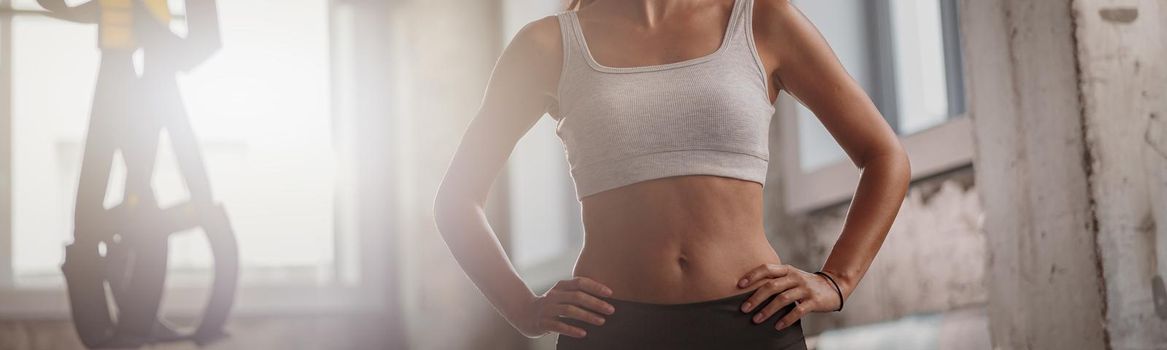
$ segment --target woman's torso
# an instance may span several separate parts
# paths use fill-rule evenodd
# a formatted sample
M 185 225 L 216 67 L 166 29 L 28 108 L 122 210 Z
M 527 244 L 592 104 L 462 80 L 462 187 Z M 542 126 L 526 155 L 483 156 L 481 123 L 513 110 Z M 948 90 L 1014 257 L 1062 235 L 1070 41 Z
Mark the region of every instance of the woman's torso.
M 559 93 L 561 97 L 557 132 L 566 144 L 583 210 L 585 244 L 573 273 L 594 279 L 612 288 L 616 299 L 670 304 L 709 300 L 741 293 L 735 283 L 749 270 L 764 263 L 780 263 L 763 230 L 762 198 L 768 154 L 766 146 L 769 118 L 773 111 L 764 71 L 748 37 L 753 0 L 709 2 L 702 13 L 691 12 L 685 20 L 661 25 L 660 36 L 638 39 L 650 44 L 643 50 L 629 49 L 629 39 L 619 35 L 637 31 L 611 18 L 622 9 L 594 9 L 588 14 L 573 13 L 560 17 L 566 55 Z M 700 155 L 678 159 L 673 155 L 686 152 Z M 624 110 L 607 111 L 602 106 L 623 106 Z M 699 35 L 692 34 L 697 27 L 709 30 Z M 654 168 L 642 164 L 661 164 Z

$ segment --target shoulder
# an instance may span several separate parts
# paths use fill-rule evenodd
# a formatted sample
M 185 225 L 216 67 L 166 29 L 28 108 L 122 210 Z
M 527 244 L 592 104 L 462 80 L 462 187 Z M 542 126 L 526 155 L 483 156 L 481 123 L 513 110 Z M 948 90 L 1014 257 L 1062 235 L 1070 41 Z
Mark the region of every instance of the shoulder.
M 802 15 L 790 0 L 756 0 L 753 13 L 753 22 L 755 32 L 769 36 L 774 36 L 781 35 L 783 27 L 788 27 L 795 24 Z
M 505 91 L 525 91 L 524 93 L 538 93 L 546 95 L 553 95 L 558 85 L 563 54 L 559 22 L 554 14 L 527 23 L 510 39 L 497 62 L 492 77 L 493 84 Z
M 559 20 L 556 15 L 549 15 L 525 24 L 515 35 L 508 46 L 525 55 L 532 55 L 535 57 L 547 57 L 547 55 L 552 55 L 549 57 L 558 57 L 562 51 L 562 41 Z
M 758 10 L 763 12 L 768 11 L 782 11 L 793 7 L 794 6 L 791 0 L 755 0 L 755 5 Z
M 759 49 L 777 57 L 785 57 L 791 55 L 800 55 L 807 51 L 819 50 L 827 45 L 816 27 L 790 0 L 756 0 L 752 26 L 758 43 Z
M 563 58 L 563 46 L 558 19 L 556 15 L 549 15 L 527 23 L 515 34 L 505 48 L 499 63 L 512 66 L 519 70 L 528 72 L 528 78 L 536 78 L 541 84 L 546 85 L 557 82 Z

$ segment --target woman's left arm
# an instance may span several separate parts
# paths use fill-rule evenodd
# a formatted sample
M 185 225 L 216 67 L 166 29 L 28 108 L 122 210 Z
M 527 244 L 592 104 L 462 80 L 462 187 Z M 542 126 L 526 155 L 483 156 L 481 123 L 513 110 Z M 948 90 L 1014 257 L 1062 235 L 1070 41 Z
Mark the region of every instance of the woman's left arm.
M 810 312 L 827 312 L 836 310 L 853 291 L 869 267 L 882 244 L 900 208 L 910 183 L 910 167 L 908 158 L 895 133 L 860 86 L 848 74 L 826 41 L 809 20 L 788 1 L 780 0 L 758 1 L 754 26 L 762 59 L 774 68 L 770 80 L 799 100 L 813 112 L 862 173 L 845 220 L 841 234 L 822 270 L 838 283 L 842 299 L 827 278 L 784 265 L 761 266 L 747 274 L 738 286 L 743 288 L 760 284 L 759 292 L 743 305 L 743 311 L 748 312 L 771 295 L 778 294 L 776 300 L 761 311 L 755 321 L 765 320 L 790 302 L 797 302 L 795 309 L 780 320 L 777 326 L 780 330 Z

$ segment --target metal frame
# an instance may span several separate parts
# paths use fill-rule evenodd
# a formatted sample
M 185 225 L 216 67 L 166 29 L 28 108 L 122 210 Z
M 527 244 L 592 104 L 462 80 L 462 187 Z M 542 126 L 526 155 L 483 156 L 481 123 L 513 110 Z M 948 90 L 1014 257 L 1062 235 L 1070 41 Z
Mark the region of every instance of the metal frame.
M 966 88 L 964 84 L 964 62 L 960 30 L 959 0 L 940 0 L 942 15 L 942 30 L 946 67 L 962 67 L 962 69 L 947 69 L 947 91 L 962 91 L 958 94 L 949 93 L 949 115 L 961 115 L 967 112 L 966 99 Z
M 967 91 L 962 84 L 964 71 L 956 0 L 941 0 L 942 20 L 949 89 L 960 93 L 949 93 L 949 120 L 941 124 L 900 138 L 910 158 L 914 180 L 972 164 L 974 149 L 972 126 L 965 105 Z M 860 176 L 859 170 L 846 158 L 828 164 L 811 171 L 804 171 L 800 163 L 797 100 L 784 93 L 779 96 L 776 115 L 781 141 L 780 149 L 785 211 L 789 214 L 800 214 L 845 202 L 853 196 Z M 895 90 L 894 53 L 892 49 L 890 6 L 889 0 L 867 2 L 869 12 L 874 14 L 869 25 L 871 39 L 876 41 L 876 49 L 871 58 L 879 91 L 871 94 L 873 99 L 890 124 L 896 127 L 898 119 Z
M 384 196 L 390 195 L 388 186 L 384 186 L 391 161 L 387 159 L 364 165 L 376 167 L 375 171 L 356 169 L 357 165 L 340 163 L 348 173 L 358 174 L 357 186 L 374 190 L 348 194 L 338 193 L 338 199 L 345 197 L 354 200 L 353 207 L 334 209 L 350 211 L 356 222 L 342 224 L 342 216 L 337 216 L 337 229 L 353 230 L 344 235 L 338 230 L 336 236 L 359 240 L 355 245 L 337 242 L 337 254 L 356 254 L 356 271 L 346 271 L 339 260 L 336 265 L 336 280 L 326 285 L 300 284 L 296 282 L 253 285 L 241 284 L 238 291 L 233 316 L 301 315 L 346 313 L 359 314 L 382 312 L 393 305 L 394 292 L 386 286 L 397 277 L 389 263 L 393 245 L 386 232 L 392 231 L 392 216 L 384 213 Z M 69 304 L 64 286 L 44 287 L 18 287 L 13 284 L 12 264 L 11 195 L 11 83 L 11 23 L 14 16 L 45 15 L 39 11 L 10 9 L 9 0 L 0 0 L 0 224 L 0 319 L 64 319 L 69 317 Z M 333 97 L 363 91 L 383 91 L 383 89 L 361 89 L 363 85 L 376 84 L 375 79 L 361 80 L 362 75 L 352 69 L 340 69 L 337 64 L 369 64 L 376 60 L 359 58 L 349 52 L 355 45 L 337 45 L 338 31 L 348 30 L 350 36 L 361 34 L 354 26 L 340 27 L 337 20 L 339 6 L 366 6 L 363 2 L 332 0 L 329 14 Z M 384 131 L 383 121 L 356 120 L 358 115 L 382 115 L 391 111 L 383 105 L 389 103 L 381 96 L 374 105 L 344 106 L 338 97 L 332 99 L 333 120 L 338 126 L 336 140 L 351 139 L 353 144 L 337 144 L 337 150 L 350 151 L 370 142 L 390 144 L 372 133 Z M 180 317 L 196 316 L 200 314 L 210 286 L 172 288 L 166 291 L 166 313 Z M 358 284 L 345 283 L 346 274 L 360 279 Z M 362 35 L 358 40 L 370 41 L 374 39 Z M 349 130 L 353 134 L 346 134 L 340 129 Z M 359 11 L 348 9 L 350 15 Z M 365 124 L 378 124 L 375 128 Z
M 10 6 L 10 0 L 0 0 L 0 288 L 9 288 L 13 279 L 12 208 L 12 184 L 11 177 L 12 155 L 12 125 L 11 121 L 12 107 L 12 62 L 10 55 L 12 48 L 12 27 L 13 13 L 7 10 Z
M 896 75 L 897 71 L 895 63 L 894 32 L 890 4 L 890 0 L 874 0 L 864 2 L 867 12 L 874 15 L 869 17 L 868 30 L 869 40 L 874 43 L 873 50 L 870 56 L 870 68 L 873 73 L 875 90 L 870 93 L 873 101 L 888 123 L 894 127 L 899 124 L 899 108 L 896 90 Z

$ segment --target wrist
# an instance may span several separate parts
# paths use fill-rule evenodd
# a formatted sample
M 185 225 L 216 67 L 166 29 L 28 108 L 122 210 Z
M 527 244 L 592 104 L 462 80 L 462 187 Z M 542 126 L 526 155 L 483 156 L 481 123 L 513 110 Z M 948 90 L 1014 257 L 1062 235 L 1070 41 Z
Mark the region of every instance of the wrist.
M 836 308 L 830 311 L 838 312 L 843 310 L 845 302 L 845 299 L 839 284 L 831 275 L 825 272 L 820 270 L 813 273 L 819 276 L 824 280 L 824 282 L 837 298 L 838 304 Z
M 502 311 L 504 317 L 508 319 L 517 320 L 522 319 L 533 312 L 534 303 L 537 298 L 534 294 L 525 294 L 512 299 Z
M 838 286 L 843 296 L 843 299 L 847 299 L 850 296 L 858 282 L 858 278 L 853 274 L 845 273 L 838 270 L 823 267 L 820 271 L 829 275 Z
M 537 326 L 535 321 L 538 296 L 530 293 L 519 298 L 501 312 L 506 320 L 518 331 L 525 336 L 533 338 L 543 335 L 538 333 Z

